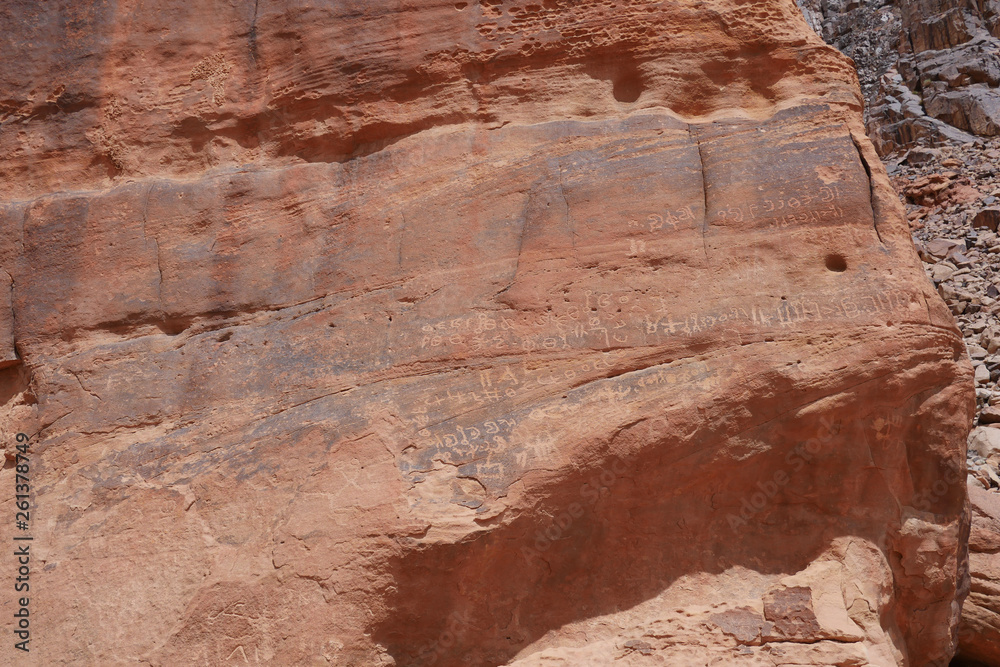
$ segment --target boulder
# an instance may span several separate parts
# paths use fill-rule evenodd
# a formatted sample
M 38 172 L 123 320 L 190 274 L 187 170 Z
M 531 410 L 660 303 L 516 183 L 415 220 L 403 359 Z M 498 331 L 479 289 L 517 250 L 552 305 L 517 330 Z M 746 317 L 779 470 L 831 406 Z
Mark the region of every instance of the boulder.
M 1000 134 L 1000 97 L 995 88 L 981 84 L 974 86 L 968 86 L 956 91 L 948 90 L 924 96 L 924 106 L 930 115 L 964 131 L 981 136 L 990 136 Z
M 942 159 L 942 153 L 940 149 L 916 147 L 907 151 L 904 158 L 908 164 L 915 166 L 938 162 Z
M 923 249 L 930 257 L 938 259 L 943 259 L 957 251 L 959 252 L 965 248 L 965 242 L 953 239 L 937 238 L 931 240 L 925 244 Z
M 984 427 L 977 427 L 971 431 L 968 448 L 970 452 L 974 452 L 980 456 L 987 459 L 997 459 L 996 463 L 1000 463 L 1000 428 Z
M 970 185 L 969 180 L 952 171 L 940 173 L 934 173 L 916 179 L 903 188 L 903 193 L 908 201 L 921 206 L 937 206 L 972 202 L 980 198 L 983 194 Z
M 990 207 L 982 209 L 973 217 L 972 226 L 978 229 L 988 229 L 992 231 L 996 231 L 1000 222 L 1000 207 Z

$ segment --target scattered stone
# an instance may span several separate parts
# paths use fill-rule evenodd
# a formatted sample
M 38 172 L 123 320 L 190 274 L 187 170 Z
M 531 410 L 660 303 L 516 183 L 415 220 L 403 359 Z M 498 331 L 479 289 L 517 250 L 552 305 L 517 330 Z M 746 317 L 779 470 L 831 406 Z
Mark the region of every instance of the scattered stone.
M 930 241 L 924 245 L 926 252 L 931 256 L 939 259 L 943 259 L 955 248 L 961 246 L 964 248 L 964 243 L 951 239 L 937 238 Z
M 938 291 L 944 301 L 949 304 L 959 301 L 958 293 L 955 287 L 950 284 L 942 284 L 938 286 Z
M 925 263 L 927 275 L 934 283 L 964 335 L 970 356 L 977 368 L 976 378 L 978 409 L 991 408 L 981 423 L 992 423 L 994 409 L 1000 404 L 996 384 L 1000 379 L 1000 237 L 1000 206 L 995 205 L 1000 194 L 1000 174 L 994 164 L 1000 160 L 1000 136 L 983 142 L 946 143 L 933 148 L 911 147 L 904 160 L 899 154 L 886 156 L 897 165 L 893 181 L 904 200 L 907 216 L 921 220 L 921 226 L 911 231 L 918 254 Z M 962 202 L 950 196 L 950 189 L 965 179 L 975 191 L 990 193 L 984 200 Z M 955 167 L 953 160 L 957 160 L 966 167 Z
M 920 177 L 904 188 L 904 194 L 909 201 L 915 204 L 923 206 L 933 206 L 951 203 L 962 203 L 975 200 L 980 197 L 980 193 L 969 186 L 968 178 L 960 178 L 953 172 L 931 174 Z
M 967 268 L 971 266 L 971 258 L 959 251 L 958 246 L 952 249 L 947 256 L 957 267 Z
M 978 345 L 973 344 L 968 346 L 968 350 L 970 357 L 974 360 L 984 360 L 988 354 L 987 350 Z
M 908 151 L 904 159 L 907 164 L 914 166 L 918 166 L 942 159 L 942 152 L 940 149 L 917 147 Z M 895 167 L 898 169 L 898 162 Z
M 933 266 L 930 271 L 932 279 L 936 282 L 940 282 L 953 277 L 955 270 L 942 263 Z
M 631 651 L 635 651 L 643 655 L 651 655 L 653 652 L 651 645 L 647 642 L 639 640 L 629 640 L 624 643 L 624 648 Z
M 973 228 L 982 228 L 996 232 L 1000 221 L 1000 207 L 983 208 L 973 217 L 972 224 Z
M 1000 457 L 1000 429 L 985 427 L 977 427 L 970 433 L 969 440 L 969 453 L 974 452 L 985 460 L 989 460 L 992 457 Z
M 987 405 L 989 406 L 984 407 L 979 416 L 979 422 L 982 424 L 996 424 L 1000 423 L 1000 406 Z M 979 366 L 977 369 L 977 380 L 978 382 L 980 368 L 985 368 L 985 366 Z
M 1000 488 L 1000 479 L 990 465 L 977 464 L 969 468 L 969 474 L 981 484 L 984 489 L 995 489 Z

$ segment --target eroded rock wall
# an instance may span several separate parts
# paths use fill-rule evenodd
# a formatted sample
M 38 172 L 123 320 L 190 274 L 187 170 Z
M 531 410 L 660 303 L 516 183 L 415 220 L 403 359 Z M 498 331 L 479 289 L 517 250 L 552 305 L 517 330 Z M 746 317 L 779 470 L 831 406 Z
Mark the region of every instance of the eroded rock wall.
M 4 104 L 0 265 L 11 280 L 9 318 L 0 319 L 4 445 L 12 456 L 15 432 L 32 434 L 36 553 L 40 560 L 36 664 L 314 664 L 367 665 L 632 664 L 654 655 L 669 663 L 943 665 L 952 654 L 967 579 L 964 441 L 974 408 L 970 367 L 951 316 L 923 274 L 898 202 L 862 127 L 860 93 L 850 63 L 811 33 L 793 2 L 414 2 L 404 3 L 100 5 L 9 3 L 1 11 L 20 30 L 0 46 L 15 67 L 0 73 Z
M 970 537 L 970 564 L 971 588 L 969 596 L 964 603 L 959 635 L 960 641 L 959 659 L 965 664 L 1000 665 L 1000 572 L 1000 494 L 986 490 L 981 485 L 970 482 L 969 491 L 972 508 L 972 525 Z
M 103 4 L 10 2 L 1 9 L 5 25 L 19 26 L 0 46 L 4 62 L 17 64 L 0 74 L 5 116 L 13 129 L 0 138 L 0 148 L 7 157 L 0 173 L 8 197 L 21 199 L 49 191 L 106 187 L 113 177 L 187 177 L 215 167 L 341 161 L 375 152 L 388 143 L 429 128 L 470 123 L 496 125 L 560 118 L 614 117 L 632 107 L 662 106 L 691 117 L 728 109 L 767 113 L 775 102 L 806 94 L 842 103 L 855 102 L 847 62 L 828 54 L 805 59 L 823 45 L 801 30 L 787 5 L 747 5 L 740 13 L 682 3 L 542 0 L 527 2 L 407 2 L 394 6 L 369 3 L 167 2 L 152 10 L 136 3 Z M 774 28 L 774 34 L 759 34 L 762 23 Z

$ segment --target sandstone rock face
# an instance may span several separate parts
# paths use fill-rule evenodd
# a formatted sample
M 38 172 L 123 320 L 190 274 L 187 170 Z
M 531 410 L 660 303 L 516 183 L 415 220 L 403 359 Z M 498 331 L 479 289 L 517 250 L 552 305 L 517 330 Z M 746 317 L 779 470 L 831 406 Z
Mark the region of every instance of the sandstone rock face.
M 975 483 L 969 483 L 969 492 L 972 508 L 972 525 L 970 537 L 970 559 L 971 591 L 963 606 L 963 613 L 959 636 L 960 644 L 958 658 L 967 664 L 1000 665 L 1000 494 L 990 492 Z
M 45 5 L 15 1 L 0 10 L 21 31 L 0 44 L 8 70 L 1 71 L 5 200 L 0 209 L 0 293 L 11 294 L 0 323 L 0 434 L 11 460 L 17 431 L 30 434 L 33 517 L 35 664 L 632 665 L 944 665 L 955 651 L 960 604 L 968 588 L 965 440 L 974 411 L 972 370 L 951 315 L 923 273 L 898 201 L 862 127 L 860 92 L 848 61 L 816 38 L 791 2 L 443 2 L 416 0 L 404 3 Z M 2 488 L 14 489 L 14 467 L 6 466 Z

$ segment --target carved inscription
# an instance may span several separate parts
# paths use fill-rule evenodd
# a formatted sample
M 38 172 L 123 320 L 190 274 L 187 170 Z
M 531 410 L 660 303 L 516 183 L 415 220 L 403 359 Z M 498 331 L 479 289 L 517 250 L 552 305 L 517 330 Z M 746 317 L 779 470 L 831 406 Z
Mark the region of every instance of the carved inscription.
M 663 337 L 696 335 L 719 327 L 749 329 L 771 328 L 788 329 L 805 323 L 844 319 L 855 319 L 864 315 L 887 315 L 921 302 L 921 296 L 897 290 L 877 290 L 864 295 L 820 294 L 787 298 L 757 298 L 741 304 L 705 311 L 685 311 L 683 306 L 669 303 L 666 297 L 634 290 L 623 290 L 613 293 L 586 291 L 579 305 L 565 307 L 559 311 L 527 315 L 481 313 L 470 317 L 453 318 L 424 325 L 420 349 L 457 348 L 481 354 L 487 352 L 529 354 L 534 352 L 576 349 L 611 349 L 662 341 Z M 747 279 L 760 274 L 763 267 L 750 261 L 747 265 Z M 495 401 L 496 395 L 484 393 L 472 399 L 479 403 Z
M 456 417 L 434 424 L 426 424 L 415 433 L 412 443 L 401 456 L 400 467 L 414 481 L 419 481 L 422 475 L 442 465 L 456 466 L 459 477 L 475 478 L 490 490 L 503 489 L 522 472 L 531 468 L 549 466 L 560 450 L 558 442 L 579 418 L 582 410 L 598 405 L 627 405 L 640 399 L 644 392 L 683 388 L 676 396 L 684 397 L 717 388 L 721 380 L 719 373 L 702 361 L 682 365 L 657 367 L 635 371 L 624 376 L 607 379 L 599 377 L 567 392 L 565 397 L 552 397 L 544 403 L 522 408 L 509 401 L 496 406 L 489 418 L 473 420 Z M 611 368 L 606 361 L 598 359 L 574 364 L 568 369 L 533 371 L 523 367 L 516 372 L 509 370 L 479 372 L 474 384 L 493 386 L 496 377 L 512 373 L 521 389 L 538 388 L 559 382 L 563 384 L 577 373 L 584 374 Z M 419 408 L 408 421 L 412 424 L 421 423 L 425 411 Z M 477 390 L 448 392 L 455 399 Z M 460 413 L 463 408 L 449 403 L 446 407 Z
M 854 319 L 867 314 L 887 314 L 895 311 L 908 309 L 911 303 L 920 304 L 919 296 L 898 290 L 886 290 L 864 296 L 844 297 L 810 297 L 795 299 L 783 299 L 774 304 L 753 304 L 705 313 L 695 313 L 675 318 L 668 313 L 646 319 L 646 333 L 664 336 L 683 335 L 692 336 L 720 325 L 742 324 L 757 327 L 769 327 L 790 328 L 805 322 L 819 322 L 825 320 Z
M 751 220 L 760 220 L 765 227 L 772 229 L 782 229 L 798 225 L 813 223 L 823 223 L 843 219 L 844 211 L 836 202 L 842 197 L 836 185 L 819 187 L 816 191 L 800 193 L 796 196 L 760 200 L 759 202 L 743 204 L 731 204 L 717 212 L 718 221 L 732 221 L 738 223 Z
M 725 375 L 701 363 L 643 369 L 607 379 L 600 376 L 612 366 L 602 358 L 573 363 L 559 360 L 559 353 L 585 349 L 605 351 L 651 345 L 724 331 L 789 330 L 818 323 L 886 316 L 921 305 L 921 296 L 893 289 L 791 295 L 734 297 L 709 309 L 691 308 L 691 299 L 678 297 L 678 289 L 650 289 L 648 285 L 611 291 L 581 290 L 566 295 L 564 302 L 543 312 L 495 311 L 423 322 L 419 348 L 431 354 L 519 358 L 523 361 L 472 373 L 449 388 L 421 398 L 404 419 L 413 430 L 412 444 L 402 456 L 402 469 L 416 478 L 441 466 L 455 466 L 459 477 L 477 478 L 490 492 L 502 489 L 525 470 L 547 466 L 564 448 L 560 444 L 588 409 L 601 404 L 611 420 L 630 413 L 648 391 L 660 401 L 676 387 L 678 400 L 719 388 Z M 779 196 L 727 204 L 712 215 L 719 225 L 746 224 L 816 242 L 869 242 L 863 231 L 848 223 L 840 189 L 834 183 L 811 188 L 797 186 L 791 194 L 772 188 Z M 701 205 L 693 204 L 627 218 L 629 256 L 643 259 L 653 251 L 658 235 L 698 228 L 704 220 Z M 767 280 L 767 261 L 755 255 L 747 258 L 719 257 L 725 274 L 745 285 Z M 676 268 L 664 275 L 677 276 Z
M 691 227 L 698 221 L 690 205 L 679 209 L 662 213 L 650 213 L 645 220 L 629 219 L 628 224 L 629 228 L 648 230 L 652 232 L 677 230 L 679 226 Z
M 621 405 L 608 414 L 625 411 L 646 392 L 678 387 L 678 396 L 689 396 L 718 388 L 724 377 L 703 363 L 646 369 L 603 380 L 601 376 L 614 368 L 604 356 L 574 362 L 558 361 L 531 362 L 536 353 L 585 348 L 661 344 L 673 337 L 692 337 L 721 329 L 790 331 L 807 324 L 892 314 L 923 307 L 920 295 L 892 289 L 862 294 L 831 293 L 785 298 L 755 298 L 741 304 L 704 311 L 684 312 L 683 306 L 660 296 L 628 289 L 617 292 L 584 291 L 580 303 L 557 311 L 532 314 L 484 313 L 423 324 L 425 349 L 454 344 L 480 353 L 488 349 L 521 357 L 521 362 L 469 373 L 451 386 L 412 403 L 404 420 L 413 430 L 411 444 L 401 457 L 400 468 L 418 481 L 421 474 L 443 465 L 456 467 L 459 477 L 477 478 L 491 492 L 504 489 L 524 470 L 545 465 L 559 450 L 558 444 L 585 408 L 597 405 Z M 542 404 L 536 402 L 540 396 L 552 397 Z

